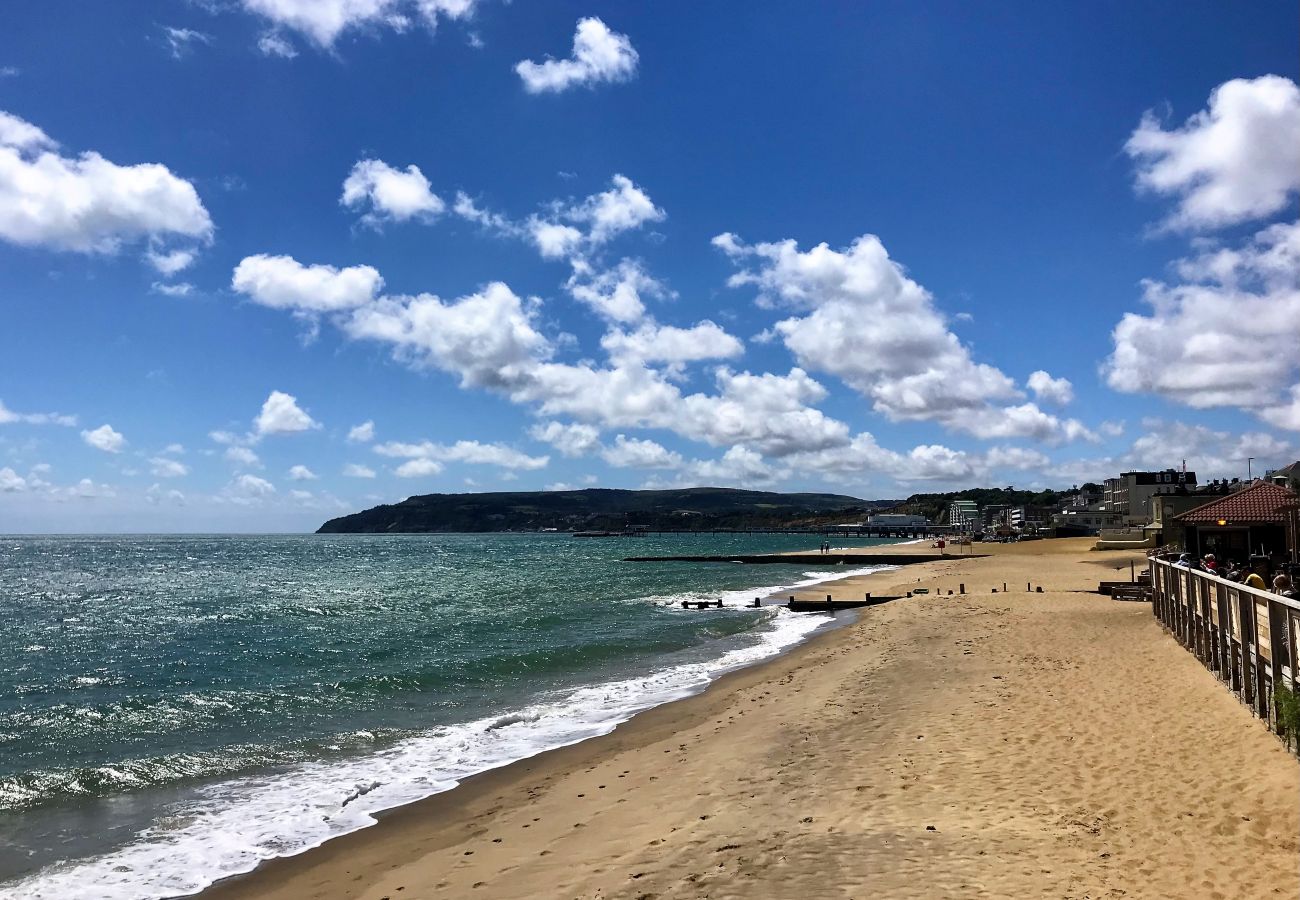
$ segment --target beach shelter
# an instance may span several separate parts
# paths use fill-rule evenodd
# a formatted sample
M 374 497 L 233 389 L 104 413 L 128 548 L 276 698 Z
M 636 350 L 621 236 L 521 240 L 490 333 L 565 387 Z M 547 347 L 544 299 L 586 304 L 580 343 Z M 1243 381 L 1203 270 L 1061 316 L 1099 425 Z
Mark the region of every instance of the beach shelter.
M 1184 547 L 1197 557 L 1213 552 L 1221 559 L 1245 560 L 1254 555 L 1266 555 L 1279 559 L 1290 557 L 1289 544 L 1293 541 L 1292 510 L 1300 496 L 1287 487 L 1260 480 L 1241 490 L 1197 507 L 1176 517 L 1175 522 L 1184 528 Z

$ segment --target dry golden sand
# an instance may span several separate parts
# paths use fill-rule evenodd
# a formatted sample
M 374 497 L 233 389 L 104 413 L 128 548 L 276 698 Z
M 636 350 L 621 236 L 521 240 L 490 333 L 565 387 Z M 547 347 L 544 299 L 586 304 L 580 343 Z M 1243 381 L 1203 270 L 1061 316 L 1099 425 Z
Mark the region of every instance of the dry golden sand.
M 645 713 L 606 737 L 519 763 L 387 816 L 376 826 L 213 888 L 203 900 L 239 898 L 455 898 L 1176 897 L 1300 897 L 1300 764 L 1203 667 L 1156 624 L 1146 603 L 1120 603 L 1083 591 L 1127 565 L 1130 555 L 1087 553 L 1084 540 L 1063 540 L 993 547 L 993 556 L 914 566 L 838 583 L 830 591 L 846 597 L 923 586 L 945 590 L 864 610 L 859 619 L 773 662 L 727 676 L 703 695 Z M 969 594 L 947 596 L 963 580 Z M 1028 580 L 1048 593 L 1025 593 Z

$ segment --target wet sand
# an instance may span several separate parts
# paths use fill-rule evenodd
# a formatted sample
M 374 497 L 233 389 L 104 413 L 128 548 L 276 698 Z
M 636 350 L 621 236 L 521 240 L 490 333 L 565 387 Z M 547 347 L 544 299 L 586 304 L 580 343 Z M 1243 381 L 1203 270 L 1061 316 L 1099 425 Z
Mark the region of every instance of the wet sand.
M 775 660 L 725 677 L 702 695 L 644 712 L 609 735 L 472 778 L 458 789 L 387 814 L 378 825 L 208 889 L 202 900 L 243 898 L 408 900 L 433 897 L 710 898 L 987 897 L 1300 897 L 1300 762 L 1154 620 L 1148 604 L 1117 602 L 1092 593 L 1098 581 L 1126 578 L 1132 553 L 1087 551 L 1090 540 L 1072 539 L 976 547 L 991 556 L 916 565 L 810 589 L 801 596 L 894 594 L 921 587 L 933 592 L 865 609 L 853 624 L 827 633 Z M 963 581 L 968 594 L 948 596 Z

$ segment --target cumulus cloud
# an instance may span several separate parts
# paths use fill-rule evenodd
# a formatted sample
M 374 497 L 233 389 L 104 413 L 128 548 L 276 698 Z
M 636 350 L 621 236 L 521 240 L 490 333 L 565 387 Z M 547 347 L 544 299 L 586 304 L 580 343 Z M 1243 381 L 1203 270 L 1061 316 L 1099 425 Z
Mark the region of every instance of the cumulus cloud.
M 374 268 L 364 265 L 341 268 L 316 264 L 305 266 L 289 256 L 273 256 L 258 254 L 243 259 L 235 268 L 232 279 L 232 289 L 247 296 L 260 305 L 307 314 L 334 312 L 359 307 L 373 300 L 383 285 L 383 280 Z
M 1201 480 L 1211 477 L 1245 477 L 1247 473 L 1247 460 L 1254 457 L 1256 473 L 1270 466 L 1278 466 L 1294 461 L 1299 451 L 1294 445 L 1265 432 L 1235 432 L 1216 429 L 1204 425 L 1150 418 L 1141 423 L 1146 431 L 1134 441 L 1125 461 L 1140 468 L 1159 469 L 1179 466 L 1184 459 Z
M 1285 410 L 1300 369 L 1294 349 L 1300 339 L 1300 223 L 1280 223 L 1264 229 L 1239 248 L 1210 248 L 1174 266 L 1180 280 L 1169 283 L 1155 280 L 1144 282 L 1143 298 L 1150 308 L 1149 314 L 1126 313 L 1112 333 L 1114 349 L 1102 367 L 1105 380 L 1116 391 L 1153 393 L 1194 408 L 1233 406 L 1252 410 L 1275 424 L 1290 428 Z
M 276 489 L 272 483 L 260 477 L 250 474 L 241 474 L 230 483 L 235 493 L 243 496 L 260 498 L 269 496 L 276 493 Z
M 114 453 L 120 453 L 125 447 L 127 442 L 123 435 L 115 430 L 108 423 L 92 430 L 82 430 L 81 435 L 84 442 L 90 446 L 105 452 Z
M 648 323 L 633 332 L 612 330 L 602 338 L 601 345 L 615 363 L 666 363 L 673 366 L 700 360 L 733 358 L 743 354 L 743 346 L 739 340 L 711 321 L 706 320 L 687 329 Z
M 369 420 L 351 428 L 346 439 L 351 442 L 362 443 L 366 443 L 372 441 L 375 436 L 375 426 L 373 420 Z
M 642 319 L 646 311 L 642 296 L 662 298 L 672 293 L 658 280 L 649 275 L 637 261 L 624 259 L 610 269 L 597 269 L 584 261 L 575 261 L 573 274 L 565 286 L 571 296 L 591 309 L 604 319 L 618 323 L 634 323 Z
M 540 63 L 529 60 L 520 61 L 515 68 L 527 92 L 535 94 L 551 92 L 558 93 L 578 86 L 627 81 L 635 75 L 639 56 L 627 36 L 610 30 L 600 18 L 590 17 L 578 20 L 571 53 L 568 59 L 547 59 Z
M 425 477 L 437 474 L 443 471 L 444 467 L 441 463 L 429 458 L 416 458 L 400 464 L 394 471 L 397 476 L 405 478 L 420 477 Z
M 37 425 L 52 424 L 70 427 L 77 425 L 76 417 L 57 413 L 19 413 L 7 408 L 2 400 L 0 400 L 0 425 L 11 424 L 32 424 Z
M 534 246 L 543 258 L 578 260 L 622 234 L 664 219 L 667 214 L 654 203 L 646 191 L 623 174 L 614 174 L 609 189 L 587 196 L 581 200 L 555 201 L 549 204 L 544 213 L 536 213 L 521 221 L 481 208 L 465 194 L 459 192 L 452 210 L 455 214 L 497 234 L 526 240 Z M 637 289 L 649 288 L 648 276 L 625 269 L 617 272 L 613 277 L 631 280 Z M 580 266 L 576 274 L 581 277 L 595 274 L 592 269 Z M 597 290 L 610 290 L 610 282 L 594 285 Z
M 350 209 L 366 211 L 362 218 L 363 223 L 376 227 L 385 222 L 403 222 L 411 220 L 430 221 L 445 209 L 445 202 L 432 192 L 430 183 L 417 166 L 411 164 L 404 170 L 396 169 L 381 160 L 363 159 L 356 163 L 344 183 L 340 203 Z
M 176 506 L 185 506 L 186 498 L 182 492 L 176 489 L 163 489 L 160 484 L 155 483 L 148 488 L 145 493 L 145 500 L 151 504 L 156 505 L 164 503 L 169 503 Z
M 27 490 L 28 485 L 27 481 L 16 473 L 12 468 L 8 467 L 0 468 L 0 492 L 9 493 L 13 493 Z
M 372 469 L 364 465 L 358 464 L 347 464 L 341 472 L 346 477 L 368 479 L 372 479 L 376 477 L 376 472 Z
M 261 467 L 260 457 L 251 449 L 245 446 L 230 446 L 225 450 L 223 455 L 226 460 L 233 463 L 247 467 Z
M 295 397 L 274 389 L 268 397 L 254 423 L 255 434 L 259 437 L 270 435 L 298 433 L 322 427 L 314 419 L 299 407 Z
M 159 478 L 173 478 L 182 477 L 189 474 L 189 467 L 177 460 L 157 455 L 149 460 L 152 474 Z
M 401 32 L 410 26 L 412 16 L 418 17 L 429 28 L 435 27 L 440 18 L 459 19 L 472 15 L 478 0 L 241 0 L 243 8 L 266 19 L 272 26 L 297 32 L 322 49 L 331 48 L 342 33 L 347 31 L 368 28 L 387 28 Z M 283 44 L 283 38 L 273 32 L 264 36 L 259 44 L 264 53 L 289 56 L 278 49 L 270 50 L 262 44 L 269 38 Z
M 1039 400 L 1062 406 L 1067 405 L 1073 401 L 1073 387 L 1070 381 L 1064 378 L 1054 378 L 1044 370 L 1037 370 L 1030 375 L 1027 381 L 1027 386 Z
M 1208 108 L 1192 116 L 1180 127 L 1167 131 L 1154 113 L 1146 113 L 1124 147 L 1137 164 L 1137 183 L 1142 190 L 1178 198 L 1178 208 L 1165 220 L 1168 227 L 1183 229 L 1215 228 L 1278 213 L 1300 189 L 1300 88 L 1291 79 L 1269 74 L 1255 79 L 1233 79 L 1218 86 L 1210 95 Z
M 602 450 L 601 456 L 608 465 L 621 468 L 658 469 L 679 469 L 683 463 L 681 455 L 664 447 L 656 441 L 631 438 L 619 433 L 612 445 Z
M 842 250 L 834 250 L 824 243 L 802 252 L 793 240 L 749 245 L 727 232 L 712 242 L 739 265 L 755 263 L 754 268 L 743 268 L 728 280 L 732 287 L 751 285 L 758 289 L 760 304 L 787 306 L 800 314 L 778 321 L 773 330 L 804 368 L 833 374 L 872 401 L 874 409 L 891 419 L 931 421 L 981 437 L 1027 437 L 1040 440 L 1066 440 L 1088 433 L 1079 422 L 1059 420 L 1029 404 L 1006 406 L 999 403 L 1022 397 L 1011 378 L 993 366 L 974 361 L 967 347 L 949 330 L 930 293 L 906 274 L 875 235 L 864 235 Z
M 300 481 L 317 480 L 318 476 L 309 468 L 304 465 L 298 464 L 291 467 L 288 472 L 289 478 L 295 481 Z
M 89 150 L 76 158 L 60 155 L 56 143 L 39 128 L 11 114 L 0 112 L 0 239 L 23 246 L 88 253 L 114 254 L 125 244 L 145 239 L 183 238 L 202 243 L 210 241 L 214 226 L 193 185 L 157 162 L 120 166 Z
M 170 277 L 189 267 L 197 257 L 197 253 L 191 249 L 176 249 L 167 251 L 151 246 L 146 251 L 145 256 L 146 260 L 156 271 L 165 276 Z
M 599 447 L 600 430 L 594 426 L 578 423 L 564 423 L 552 421 L 533 426 L 530 430 L 530 435 L 537 440 L 550 444 L 566 457 L 581 457 L 589 454 Z
M 376 453 L 389 457 L 446 462 L 493 465 L 506 469 L 533 470 L 544 468 L 549 464 L 549 456 L 533 457 L 501 444 L 462 440 L 450 445 L 437 444 L 429 441 L 417 443 L 391 442 L 377 445 L 373 448 Z

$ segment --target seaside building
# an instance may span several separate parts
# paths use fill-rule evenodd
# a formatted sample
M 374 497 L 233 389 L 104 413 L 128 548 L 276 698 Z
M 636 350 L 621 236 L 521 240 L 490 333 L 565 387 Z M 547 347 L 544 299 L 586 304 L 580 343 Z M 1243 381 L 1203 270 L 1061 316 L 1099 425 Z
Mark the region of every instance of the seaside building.
M 1044 530 L 1050 525 L 1053 508 L 1046 506 L 1023 505 L 1009 508 L 1004 515 L 1006 524 L 1013 530 L 1023 533 L 1032 533 Z
M 961 531 L 969 531 L 976 530 L 980 521 L 980 510 L 978 504 L 973 501 L 965 500 L 958 500 L 951 503 L 948 510 L 948 523 Z
M 1120 525 L 1144 525 L 1152 521 L 1150 499 L 1157 494 L 1168 493 L 1179 489 L 1190 490 L 1197 485 L 1195 472 L 1170 468 L 1162 471 L 1133 471 L 1122 473 L 1117 477 L 1106 479 L 1103 485 L 1102 505 L 1105 510 L 1118 514 Z
M 1197 557 L 1212 553 L 1221 558 L 1243 561 L 1253 555 L 1266 555 L 1281 559 L 1295 553 L 1295 508 L 1300 496 L 1289 488 L 1263 480 L 1257 480 L 1240 490 L 1197 507 L 1176 517 L 1173 521 L 1183 529 L 1183 546 Z
M 901 526 L 922 526 L 930 524 L 928 519 L 921 515 L 886 513 L 879 513 L 868 516 L 867 525 L 884 527 Z

